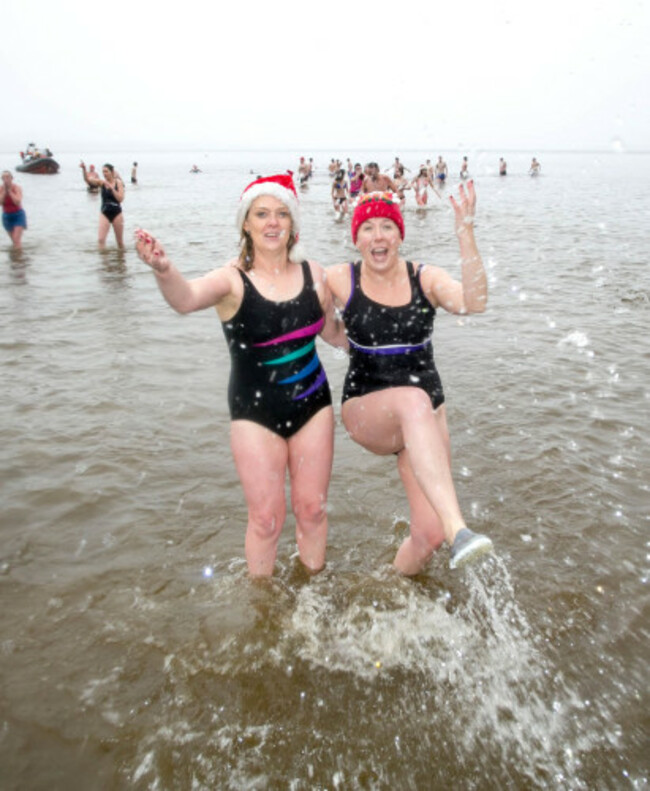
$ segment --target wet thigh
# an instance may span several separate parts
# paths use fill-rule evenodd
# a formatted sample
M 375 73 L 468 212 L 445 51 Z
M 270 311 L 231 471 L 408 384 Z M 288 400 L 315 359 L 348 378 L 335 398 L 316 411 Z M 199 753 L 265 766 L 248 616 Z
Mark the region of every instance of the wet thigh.
M 292 485 L 292 499 L 322 499 L 325 503 L 331 475 L 334 441 L 334 418 L 332 406 L 322 409 L 298 432 L 289 439 L 289 467 Z
M 285 507 L 285 482 L 288 459 L 288 446 L 287 441 L 262 426 L 249 421 L 238 420 L 231 423 L 231 447 L 236 467 L 242 486 L 248 507 L 256 511 L 273 510 Z

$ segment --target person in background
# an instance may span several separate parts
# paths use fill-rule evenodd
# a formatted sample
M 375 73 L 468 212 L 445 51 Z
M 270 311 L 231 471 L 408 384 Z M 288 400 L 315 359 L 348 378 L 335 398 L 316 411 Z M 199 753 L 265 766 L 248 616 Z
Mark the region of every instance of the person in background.
M 311 170 L 311 166 L 305 159 L 305 157 L 300 157 L 299 167 L 298 171 L 299 175 L 299 181 L 301 186 L 305 186 L 312 175 Z
M 353 200 L 356 199 L 361 192 L 365 176 L 362 167 L 360 163 L 355 163 L 353 175 L 350 180 L 350 196 Z
M 399 203 L 400 210 L 403 211 L 406 199 L 405 195 L 405 191 L 411 188 L 411 184 L 405 176 L 404 170 L 405 170 L 404 166 L 400 164 L 395 170 L 394 182 L 396 190 L 396 193 Z
M 499 175 L 502 176 L 506 176 L 507 174 L 507 164 L 504 158 L 500 158 L 499 161 Z
M 426 166 L 422 165 L 417 176 L 413 180 L 411 184 L 415 191 L 416 202 L 419 207 L 425 207 L 428 202 L 428 188 L 430 187 L 439 198 L 440 196 L 430 176 Z
M 98 242 L 102 249 L 105 245 L 110 228 L 112 227 L 119 248 L 123 248 L 124 219 L 121 205 L 125 196 L 124 183 L 111 164 L 105 163 L 102 168 L 103 178 L 91 176 L 87 170 L 83 160 L 80 164 L 86 182 L 91 186 L 100 188 L 102 201 L 100 211 L 98 234 Z
M 396 193 L 396 187 L 393 181 L 388 175 L 380 173 L 379 166 L 376 162 L 369 162 L 366 167 L 366 176 L 363 183 L 362 190 L 365 193 L 377 191 L 385 191 L 389 190 Z
M 448 167 L 442 156 L 439 156 L 437 162 L 435 166 L 435 178 L 440 187 L 444 186 L 445 183 L 448 176 Z
M 137 178 L 137 173 L 138 163 L 134 161 L 132 166 L 131 173 L 131 183 L 135 185 L 136 184 L 138 183 Z
M 2 205 L 2 223 L 12 242 L 14 248 L 21 249 L 23 232 L 27 229 L 27 223 L 26 214 L 22 206 L 23 195 L 22 188 L 17 184 L 13 182 L 13 176 L 10 171 L 4 170 L 2 174 L 2 183 L 0 187 L 0 201 Z
M 452 478 L 450 444 L 443 388 L 433 358 L 432 335 L 435 313 L 442 308 L 454 314 L 482 313 L 487 304 L 487 278 L 475 240 L 473 227 L 476 199 L 473 181 L 469 181 L 466 189 L 460 186 L 458 201 L 451 197 L 461 258 L 461 281 L 456 280 L 440 267 L 412 263 L 401 256 L 400 247 L 405 235 L 404 220 L 391 193 L 372 193 L 361 197 L 354 211 L 351 224 L 352 238 L 362 259 L 327 269 L 329 284 L 345 324 L 350 348 L 349 366 L 343 388 L 342 421 L 351 438 L 367 450 L 380 455 L 395 456 L 410 508 L 410 533 L 399 548 L 394 561 L 395 568 L 405 575 L 418 574 L 445 540 L 450 548 L 450 567 L 455 568 L 494 548 L 489 537 L 472 532 L 466 525 L 461 512 Z
M 332 186 L 331 195 L 334 209 L 340 220 L 347 214 L 349 206 L 348 202 L 349 196 L 349 186 L 345 170 L 342 168 L 336 172 Z
M 468 157 L 464 155 L 459 176 L 461 180 L 465 181 L 469 178 L 468 161 Z
M 533 157 L 529 171 L 529 175 L 536 176 L 540 175 L 541 171 L 541 165 L 535 157 Z
M 101 180 L 95 168 L 94 164 L 90 164 L 86 172 L 86 169 L 82 169 L 82 176 L 87 186 L 87 191 L 91 193 L 98 193 L 100 188 L 98 182 Z
M 332 465 L 334 434 L 334 419 L 329 385 L 314 343 L 318 335 L 333 345 L 348 346 L 342 326 L 334 317 L 332 299 L 322 267 L 306 260 L 298 243 L 300 220 L 297 196 L 291 173 L 255 179 L 242 193 L 236 217 L 241 237 L 240 257 L 203 276 L 188 281 L 172 263 L 160 241 L 144 230 L 138 231 L 136 247 L 139 257 L 152 268 L 165 300 L 181 314 L 215 307 L 232 357 L 228 396 L 231 420 L 230 445 L 248 509 L 245 550 L 250 575 L 268 577 L 273 573 L 278 543 L 286 517 L 285 480 L 289 476 L 292 508 L 296 521 L 296 537 L 300 561 L 309 572 L 317 572 L 324 567 L 327 535 L 327 497 Z

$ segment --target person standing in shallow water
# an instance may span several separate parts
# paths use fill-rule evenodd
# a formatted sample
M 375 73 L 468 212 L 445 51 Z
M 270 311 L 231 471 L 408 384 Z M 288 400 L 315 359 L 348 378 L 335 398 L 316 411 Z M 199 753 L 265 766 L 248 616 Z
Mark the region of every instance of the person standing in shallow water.
M 291 486 L 291 503 L 296 521 L 296 536 L 300 560 L 308 571 L 317 572 L 324 566 L 328 523 L 326 505 L 333 458 L 334 419 L 329 386 L 315 346 L 317 334 L 332 345 L 348 346 L 342 326 L 336 320 L 323 269 L 316 263 L 306 261 L 298 245 L 299 213 L 297 194 L 290 174 L 255 179 L 243 192 L 236 219 L 241 236 L 240 257 L 200 278 L 187 280 L 171 262 L 161 243 L 145 231 L 137 232 L 136 252 L 153 269 L 162 295 L 180 314 L 215 307 L 230 350 L 231 364 L 228 397 L 231 420 L 231 449 L 248 508 L 245 550 L 250 575 L 267 577 L 273 573 L 279 539 L 286 516 L 285 481 L 288 473 Z
M 2 206 L 2 218 L 3 226 L 16 249 L 21 249 L 23 232 L 27 229 L 27 223 L 26 214 L 22 206 L 23 193 L 21 187 L 13 182 L 13 176 L 10 172 L 5 170 L 2 174 L 2 183 L 0 187 L 0 202 Z
M 434 361 L 431 337 L 436 310 L 442 308 L 454 314 L 482 313 L 487 305 L 487 278 L 475 240 L 473 226 L 476 199 L 473 181 L 469 181 L 466 190 L 461 184 L 458 201 L 451 197 L 460 249 L 462 278 L 459 282 L 439 267 L 415 264 L 402 258 L 399 250 L 405 235 L 404 220 L 392 193 L 371 193 L 360 198 L 352 217 L 352 237 L 362 260 L 328 268 L 327 279 L 345 324 L 350 347 L 350 361 L 343 388 L 342 420 L 351 438 L 368 450 L 379 455 L 395 455 L 410 508 L 410 533 L 397 552 L 393 565 L 406 576 L 420 572 L 445 540 L 450 548 L 450 564 L 453 569 L 492 549 L 491 539 L 467 529 L 459 506 L 452 477 L 450 446 L 443 389 Z
M 103 179 L 97 175 L 93 177 L 87 170 L 83 160 L 80 164 L 85 179 L 89 186 L 95 186 L 100 188 L 102 201 L 100 211 L 98 234 L 98 242 L 100 247 L 104 247 L 110 229 L 112 226 L 119 249 L 123 247 L 124 220 L 121 205 L 125 196 L 124 184 L 112 165 L 107 163 L 102 168 Z

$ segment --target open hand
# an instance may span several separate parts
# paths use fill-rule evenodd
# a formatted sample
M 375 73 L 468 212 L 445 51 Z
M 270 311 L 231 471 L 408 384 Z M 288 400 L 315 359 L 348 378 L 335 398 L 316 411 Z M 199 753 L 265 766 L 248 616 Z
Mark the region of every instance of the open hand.
M 136 245 L 136 251 L 141 260 L 147 264 L 157 272 L 163 273 L 169 270 L 171 263 L 167 257 L 163 247 L 153 236 L 143 229 L 138 229 L 135 231 Z
M 469 226 L 473 225 L 474 221 L 476 202 L 476 195 L 473 180 L 469 180 L 466 189 L 462 183 L 459 187 L 459 196 L 458 201 L 452 196 L 450 196 L 450 201 L 454 210 L 456 232 L 461 233 Z

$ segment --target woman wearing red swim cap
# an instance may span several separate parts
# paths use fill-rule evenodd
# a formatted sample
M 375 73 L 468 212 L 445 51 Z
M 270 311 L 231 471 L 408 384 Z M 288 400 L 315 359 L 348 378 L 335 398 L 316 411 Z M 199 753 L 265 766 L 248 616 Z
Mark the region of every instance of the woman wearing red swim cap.
M 432 344 L 433 320 L 438 307 L 457 314 L 484 312 L 487 300 L 487 279 L 474 236 L 473 223 L 476 199 L 473 181 L 459 188 L 458 200 L 451 197 L 461 255 L 462 280 L 457 281 L 439 267 L 413 264 L 399 254 L 405 234 L 404 223 L 397 201 L 391 193 L 373 192 L 361 198 L 352 217 L 352 238 L 362 257 L 359 262 L 335 266 L 327 270 L 328 283 L 344 320 L 350 348 L 350 362 L 343 389 L 342 420 L 351 437 L 363 447 L 379 455 L 397 454 L 398 468 L 410 505 L 410 534 L 400 546 L 393 565 L 406 575 L 419 573 L 445 540 L 451 548 L 450 567 L 457 567 L 492 549 L 491 539 L 467 529 L 461 513 L 451 473 L 450 446 L 442 385 L 434 362 Z

